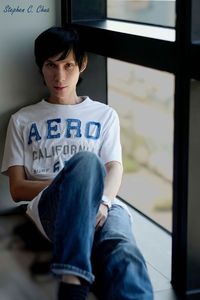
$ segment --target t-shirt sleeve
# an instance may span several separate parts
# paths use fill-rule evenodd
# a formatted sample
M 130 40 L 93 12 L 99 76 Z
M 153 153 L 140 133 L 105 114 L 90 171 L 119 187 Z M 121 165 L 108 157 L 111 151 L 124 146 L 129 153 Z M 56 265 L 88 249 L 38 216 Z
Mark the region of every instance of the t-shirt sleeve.
M 122 165 L 122 151 L 120 139 L 120 127 L 119 118 L 115 110 L 111 109 L 111 115 L 109 116 L 105 131 L 104 131 L 103 135 L 103 139 L 100 151 L 100 156 L 103 161 L 105 164 L 112 161 L 117 161 L 121 163 Z
M 21 132 L 20 127 L 17 121 L 14 116 L 11 116 L 7 130 L 7 132 L 5 144 L 3 157 L 1 171 L 3 174 L 7 175 L 7 171 L 9 167 L 16 165 L 19 165 L 23 166 L 24 164 L 23 139 Z

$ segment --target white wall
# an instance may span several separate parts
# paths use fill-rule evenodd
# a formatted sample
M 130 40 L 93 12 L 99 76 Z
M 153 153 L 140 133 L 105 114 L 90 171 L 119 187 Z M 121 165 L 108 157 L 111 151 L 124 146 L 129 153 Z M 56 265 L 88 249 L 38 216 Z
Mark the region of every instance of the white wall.
M 26 0 L 22 1 L 18 0 L 1 0 L 0 3 L 0 163 L 1 165 L 4 143 L 5 139 L 6 129 L 10 115 L 21 107 L 38 101 L 45 95 L 46 91 L 41 80 L 38 70 L 35 64 L 33 52 L 34 40 L 39 33 L 51 26 L 60 25 L 60 0 Z M 8 185 L 8 180 L 6 176 L 0 175 L 0 211 L 15 205 L 9 194 Z

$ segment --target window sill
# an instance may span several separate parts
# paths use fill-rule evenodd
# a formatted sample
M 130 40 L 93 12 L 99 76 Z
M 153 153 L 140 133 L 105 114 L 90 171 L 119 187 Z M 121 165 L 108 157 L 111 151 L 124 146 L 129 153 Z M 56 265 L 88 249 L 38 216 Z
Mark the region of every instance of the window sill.
M 94 21 L 75 21 L 73 24 L 78 30 L 84 41 L 85 48 L 89 52 L 95 53 L 103 56 L 112 58 L 156 69 L 173 73 L 175 72 L 175 30 L 167 28 L 135 24 L 126 22 L 110 20 L 98 20 Z
M 76 22 L 76 24 L 83 26 L 87 26 L 104 30 L 108 30 L 114 32 L 122 33 L 132 35 L 140 36 L 153 39 L 166 40 L 164 41 L 174 42 L 175 40 L 175 29 L 163 27 L 147 25 L 128 22 L 112 20 L 107 19 L 107 20 L 86 21 Z

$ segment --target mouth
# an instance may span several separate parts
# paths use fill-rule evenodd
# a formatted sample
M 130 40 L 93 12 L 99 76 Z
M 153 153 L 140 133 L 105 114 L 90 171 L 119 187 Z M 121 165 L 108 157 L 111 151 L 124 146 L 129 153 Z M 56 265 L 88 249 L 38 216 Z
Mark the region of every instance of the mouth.
M 65 89 L 66 88 L 68 87 L 66 86 L 54 86 L 54 89 L 58 91 L 61 91 Z

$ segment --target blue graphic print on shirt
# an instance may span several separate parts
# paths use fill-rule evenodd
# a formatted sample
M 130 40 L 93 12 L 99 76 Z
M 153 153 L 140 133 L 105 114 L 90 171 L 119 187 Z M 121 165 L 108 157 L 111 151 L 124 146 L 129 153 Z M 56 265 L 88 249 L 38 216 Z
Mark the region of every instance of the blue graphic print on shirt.
M 101 125 L 99 122 L 91 121 L 87 122 L 85 128 L 84 132 L 82 133 L 83 130 L 81 126 L 81 120 L 77 119 L 66 119 L 65 122 L 66 124 L 66 128 L 64 137 L 69 138 L 73 137 L 74 138 L 80 138 L 83 133 L 86 139 L 91 139 L 95 140 L 99 139 L 101 130 Z M 57 118 L 55 119 L 51 119 L 46 121 L 47 125 L 47 134 L 46 139 L 57 139 L 61 138 L 61 132 L 59 132 L 59 128 L 58 126 L 61 122 L 61 118 Z M 33 140 L 38 141 L 42 139 L 40 132 L 36 123 L 32 123 L 30 129 L 30 131 L 28 137 L 28 145 L 32 144 Z M 72 134 L 73 131 L 73 136 Z
M 96 141 L 100 139 L 101 129 L 101 124 L 96 121 L 89 121 L 83 124 L 80 119 L 72 118 L 63 119 L 59 118 L 52 118 L 39 123 L 34 122 L 30 125 L 30 129 L 28 131 L 28 144 L 30 147 L 33 143 L 32 154 L 32 166 L 34 174 L 38 174 L 43 171 L 52 169 L 53 173 L 56 173 L 60 171 L 60 169 L 70 157 L 78 152 L 83 151 L 94 151 L 94 142 L 96 145 Z M 48 140 L 52 143 L 45 144 Z

